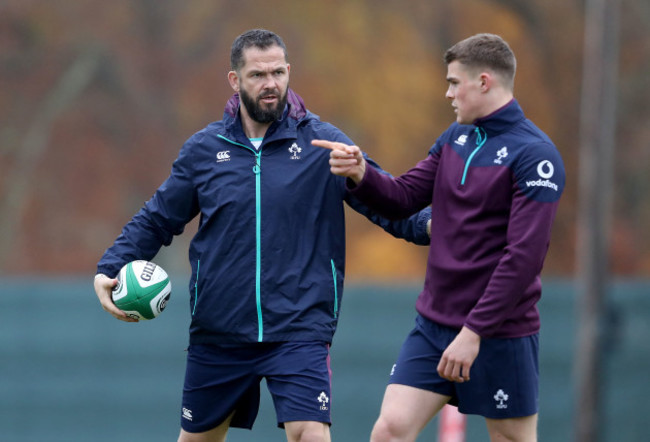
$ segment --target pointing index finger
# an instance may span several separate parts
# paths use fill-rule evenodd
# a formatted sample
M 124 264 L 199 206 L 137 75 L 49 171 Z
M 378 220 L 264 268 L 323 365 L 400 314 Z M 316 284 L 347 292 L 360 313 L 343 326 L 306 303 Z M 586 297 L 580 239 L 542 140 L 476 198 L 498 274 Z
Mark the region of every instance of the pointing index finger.
M 341 149 L 341 143 L 333 142 L 332 141 L 315 139 L 316 140 L 312 140 L 311 144 L 315 146 L 324 148 L 332 150 L 337 150 Z
M 312 145 L 328 149 L 332 151 L 344 152 L 349 155 L 355 155 L 357 147 L 352 145 L 348 145 L 344 143 L 326 140 L 315 139 L 317 140 L 312 140 Z

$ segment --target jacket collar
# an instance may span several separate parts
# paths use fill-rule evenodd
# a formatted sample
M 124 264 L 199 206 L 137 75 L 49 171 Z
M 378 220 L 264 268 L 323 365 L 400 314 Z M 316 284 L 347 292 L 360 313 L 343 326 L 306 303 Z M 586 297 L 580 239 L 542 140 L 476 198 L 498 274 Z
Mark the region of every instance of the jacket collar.
M 487 116 L 477 119 L 474 123 L 474 125 L 483 129 L 489 135 L 499 134 L 507 130 L 520 121 L 526 119 L 523 111 L 517 101 L 514 98 L 505 105 Z

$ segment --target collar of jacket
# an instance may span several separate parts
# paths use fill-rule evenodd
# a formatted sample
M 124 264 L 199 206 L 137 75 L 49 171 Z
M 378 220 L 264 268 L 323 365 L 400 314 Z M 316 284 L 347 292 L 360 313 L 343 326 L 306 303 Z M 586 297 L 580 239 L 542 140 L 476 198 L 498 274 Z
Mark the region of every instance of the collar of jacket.
M 512 127 L 515 124 L 525 119 L 525 116 L 522 109 L 514 97 L 512 100 L 502 107 L 487 116 L 477 119 L 474 123 L 475 126 L 482 128 L 486 132 L 488 136 L 493 136 L 506 131 Z

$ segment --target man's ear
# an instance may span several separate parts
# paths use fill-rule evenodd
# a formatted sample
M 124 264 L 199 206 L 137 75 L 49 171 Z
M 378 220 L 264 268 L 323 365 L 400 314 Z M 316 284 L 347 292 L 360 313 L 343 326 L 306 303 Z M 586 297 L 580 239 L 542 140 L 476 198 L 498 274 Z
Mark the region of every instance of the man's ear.
M 235 92 L 239 92 L 240 87 L 239 86 L 239 79 L 238 75 L 236 71 L 230 71 L 228 74 L 228 80 L 231 87 Z
M 493 85 L 494 78 L 492 76 L 489 72 L 482 72 L 479 77 L 481 92 L 487 92 Z

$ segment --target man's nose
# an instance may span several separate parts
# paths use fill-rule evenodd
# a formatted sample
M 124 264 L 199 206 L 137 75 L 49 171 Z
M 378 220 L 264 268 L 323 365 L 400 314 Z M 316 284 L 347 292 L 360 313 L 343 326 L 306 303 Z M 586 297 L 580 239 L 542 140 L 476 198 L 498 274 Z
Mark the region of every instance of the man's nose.
M 453 99 L 454 97 L 453 93 L 452 92 L 451 87 L 449 87 L 446 92 L 445 97 L 448 99 Z
M 277 89 L 277 85 L 278 85 L 276 78 L 272 75 L 266 75 L 264 81 L 263 85 L 264 89 L 270 90 L 274 90 Z

